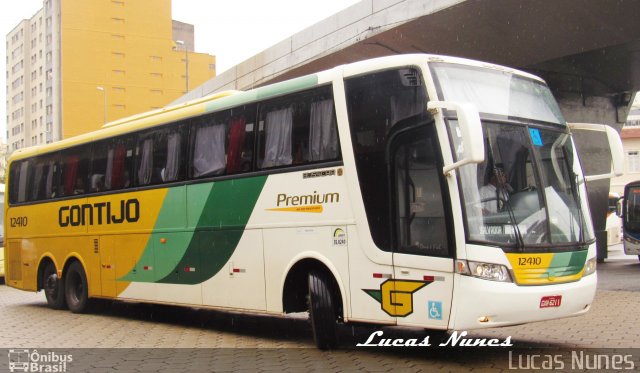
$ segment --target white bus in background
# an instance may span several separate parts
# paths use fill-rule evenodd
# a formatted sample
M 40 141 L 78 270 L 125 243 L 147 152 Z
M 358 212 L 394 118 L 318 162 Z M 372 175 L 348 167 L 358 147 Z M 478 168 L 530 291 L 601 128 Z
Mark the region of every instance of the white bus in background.
M 607 240 L 607 244 L 609 246 L 618 244 L 622 242 L 622 222 L 621 218 L 617 214 L 617 206 L 619 202 L 622 197 L 618 193 L 610 192 L 608 199 L 608 208 L 606 222 Z
M 4 253 L 4 215 L 5 193 L 5 184 L 0 182 L 0 202 L 1 206 L 0 219 L 0 283 L 4 283 L 5 272 Z

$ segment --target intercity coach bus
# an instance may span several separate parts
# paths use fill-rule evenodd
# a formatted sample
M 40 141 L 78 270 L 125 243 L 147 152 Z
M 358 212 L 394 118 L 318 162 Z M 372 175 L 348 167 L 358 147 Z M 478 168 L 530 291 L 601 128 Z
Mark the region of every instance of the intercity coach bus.
M 637 255 L 640 260 L 640 181 L 635 181 L 625 185 L 624 194 L 621 205 L 622 211 L 618 214 L 622 216 L 623 239 L 623 246 L 625 254 L 630 255 Z
M 546 84 L 537 77 L 505 67 L 456 58 L 427 55 L 401 55 L 359 62 L 244 92 L 230 91 L 107 124 L 100 130 L 55 143 L 16 151 L 10 158 L 6 212 L 7 285 L 29 291 L 44 290 L 49 307 L 84 313 L 93 297 L 277 314 L 308 311 L 315 342 L 321 349 L 337 346 L 337 323 L 358 322 L 449 330 L 495 327 L 579 315 L 588 311 L 596 290 L 596 250 L 583 175 L 570 130 Z M 621 142 L 614 131 L 605 128 L 615 151 Z

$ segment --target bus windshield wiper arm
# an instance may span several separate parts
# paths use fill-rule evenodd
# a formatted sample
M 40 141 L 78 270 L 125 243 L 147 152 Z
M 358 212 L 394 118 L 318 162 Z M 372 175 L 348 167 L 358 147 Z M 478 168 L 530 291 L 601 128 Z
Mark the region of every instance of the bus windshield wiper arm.
M 512 225 L 513 225 L 516 238 L 516 248 L 520 250 L 524 250 L 524 242 L 517 222 L 515 216 L 512 206 L 510 202 L 510 198 L 505 198 L 504 202 Z M 502 191 L 509 197 L 508 192 L 507 184 L 499 180 L 498 184 Z

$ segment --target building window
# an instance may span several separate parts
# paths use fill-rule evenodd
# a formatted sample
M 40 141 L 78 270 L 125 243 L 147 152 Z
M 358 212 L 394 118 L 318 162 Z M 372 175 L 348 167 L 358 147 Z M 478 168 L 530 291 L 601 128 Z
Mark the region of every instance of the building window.
M 640 171 L 640 152 L 638 151 L 629 151 L 628 154 L 628 172 L 633 173 L 639 173 Z

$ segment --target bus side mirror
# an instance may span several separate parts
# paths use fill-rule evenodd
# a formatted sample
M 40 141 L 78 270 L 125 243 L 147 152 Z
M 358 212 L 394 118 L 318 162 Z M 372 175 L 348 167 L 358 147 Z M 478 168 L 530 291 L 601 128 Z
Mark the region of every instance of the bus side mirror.
M 462 138 L 462 158 L 453 163 L 443 167 L 443 172 L 446 176 L 451 171 L 467 164 L 480 163 L 484 162 L 484 144 L 482 128 L 478 110 L 475 105 L 467 103 L 462 103 L 447 101 L 432 101 L 428 103 L 428 110 L 433 114 L 440 109 L 444 109 L 457 112 L 459 134 Z
M 614 128 L 606 125 L 582 123 L 567 123 L 572 130 L 581 130 L 601 132 L 605 132 L 608 141 L 612 162 L 611 172 L 606 174 L 594 175 L 585 175 L 585 181 L 592 181 L 611 178 L 615 176 L 621 176 L 624 172 L 624 154 L 622 144 L 622 142 L 618 133 Z
M 615 212 L 618 217 L 622 217 L 623 214 L 622 211 L 624 200 L 624 198 L 620 198 L 616 203 L 616 207 Z

